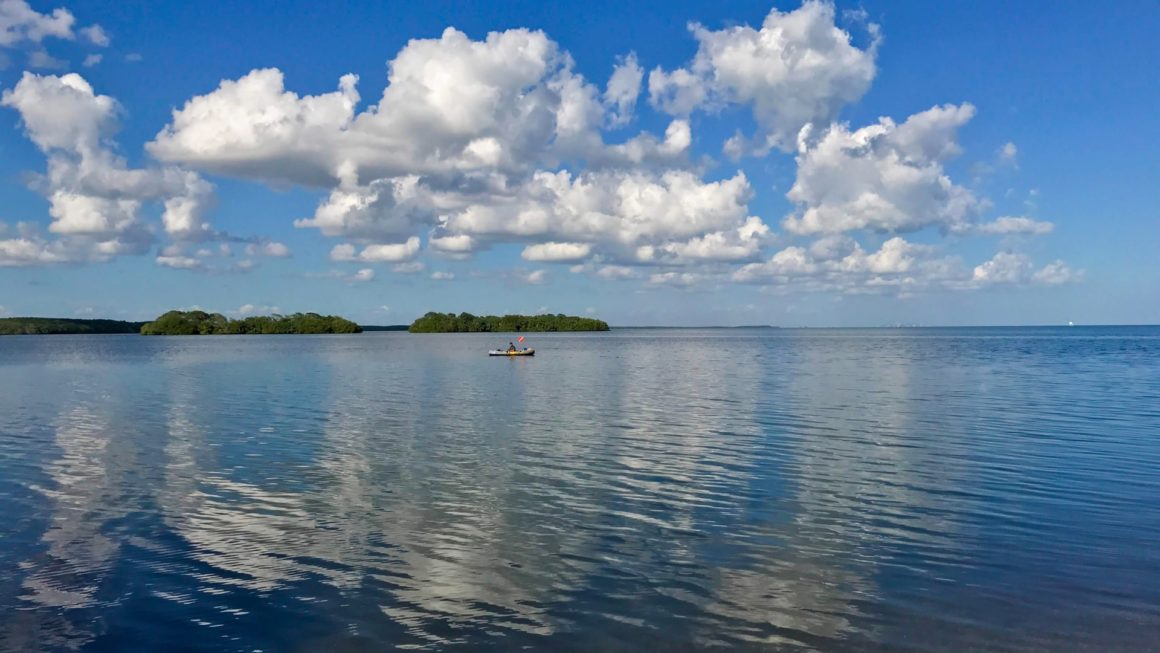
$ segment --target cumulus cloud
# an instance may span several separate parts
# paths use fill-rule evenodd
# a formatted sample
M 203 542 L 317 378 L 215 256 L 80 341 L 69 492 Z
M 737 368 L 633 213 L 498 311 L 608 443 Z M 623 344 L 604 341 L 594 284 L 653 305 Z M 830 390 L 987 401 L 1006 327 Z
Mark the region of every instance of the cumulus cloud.
M 419 187 L 419 177 L 413 176 L 376 180 L 366 185 L 359 185 L 352 174 L 343 174 L 345 179 L 317 208 L 312 218 L 295 220 L 295 226 L 302 228 L 317 228 L 326 236 L 378 239 L 406 236 L 431 222 L 434 208 L 434 200 Z
M 972 276 L 972 282 L 978 285 L 999 284 L 1010 284 L 1022 282 L 1030 275 L 1032 266 L 1030 259 L 1025 255 L 1007 252 L 999 252 L 991 259 L 975 267 Z
M 808 248 L 793 245 L 776 253 L 767 261 L 745 265 L 733 273 L 732 280 L 739 282 L 791 287 L 813 291 L 866 292 L 907 292 L 926 288 L 962 286 L 968 274 L 957 257 L 943 256 L 934 246 L 912 243 L 900 237 L 889 238 L 875 251 L 866 251 L 858 242 L 842 237 L 829 237 L 816 242 Z
M 701 285 L 709 279 L 708 275 L 699 273 L 689 272 L 670 271 L 650 274 L 647 281 L 649 285 L 660 286 L 670 286 L 680 288 L 690 288 Z
M 1012 165 L 1016 164 L 1018 149 L 1016 145 L 1012 142 L 1007 142 L 999 149 L 998 158 L 1001 163 L 1006 163 Z
M 718 182 L 704 182 L 691 172 L 674 170 L 659 174 L 640 172 L 613 172 L 585 173 L 574 177 L 570 172 L 539 172 L 509 201 L 471 205 L 462 211 L 441 217 L 437 232 L 439 239 L 468 237 L 460 241 L 465 250 L 488 241 L 522 239 L 543 241 L 544 246 L 529 247 L 525 259 L 542 261 L 567 249 L 568 260 L 580 259 L 581 245 L 589 245 L 586 254 L 598 251 L 610 259 L 652 264 L 678 264 L 699 260 L 734 260 L 754 255 L 769 231 L 759 218 L 748 215 L 747 203 L 752 191 L 743 173 Z
M 278 181 L 323 184 L 335 174 L 339 163 L 331 141 L 339 137 L 351 123 L 359 96 L 356 90 L 357 76 L 347 75 L 341 78 L 338 90 L 332 93 L 301 97 L 284 89 L 283 74 L 275 69 L 256 70 L 236 81 L 226 79 L 212 94 L 195 97 L 173 113 L 172 121 L 146 148 L 160 160 L 178 162 L 223 174 Z
M 200 259 L 195 257 L 182 255 L 167 255 L 163 254 L 156 257 L 155 262 L 161 266 L 177 269 L 192 270 L 204 268 L 204 262 Z
M 390 63 L 389 82 L 377 103 L 358 113 L 357 77 L 345 75 L 334 92 L 304 97 L 286 89 L 283 74 L 277 69 L 256 70 L 237 80 L 224 80 L 215 91 L 190 99 L 146 148 L 159 159 L 227 175 L 332 188 L 312 216 L 295 221 L 296 226 L 319 229 L 325 235 L 372 243 L 393 242 L 438 223 L 438 217 L 479 206 L 512 203 L 540 168 L 554 168 L 564 161 L 582 161 L 595 168 L 616 169 L 687 164 L 692 139 L 688 121 L 672 121 L 662 139 L 645 132 L 618 144 L 606 144 L 599 130 L 606 124 L 627 122 L 639 91 L 641 71 L 634 54 L 619 62 L 604 94 L 572 70 L 571 58 L 542 32 L 518 29 L 492 33 L 479 42 L 450 27 L 437 39 L 412 39 Z M 467 251 L 466 239 L 444 240 L 438 235 L 431 248 L 450 253 Z
M 110 44 L 111 40 L 107 33 L 100 25 L 95 24 L 79 30 L 80 34 L 90 43 L 99 47 L 106 47 Z
M 952 226 L 952 231 L 959 233 L 972 233 L 984 235 L 1045 235 L 1051 233 L 1054 229 L 1054 223 L 1036 220 L 1032 218 L 1019 216 L 1002 216 L 993 221 L 984 223 L 956 225 Z
M 647 77 L 649 102 L 672 116 L 663 134 L 648 130 L 608 137 L 633 122 L 647 68 L 633 52 L 617 60 L 603 88 L 578 73 L 570 55 L 540 30 L 509 29 L 476 40 L 451 27 L 436 38 L 412 39 L 389 60 L 386 85 L 364 100 L 356 75 L 342 75 L 330 91 L 304 95 L 276 68 L 259 69 L 221 82 L 178 106 L 145 150 L 162 164 L 130 169 L 111 140 L 122 112 L 115 100 L 95 93 L 81 76 L 26 76 L 1 102 L 20 111 L 26 132 L 48 157 L 48 171 L 33 184 L 49 200 L 49 238 L 35 233 L 6 237 L 7 261 L 95 260 L 121 248 L 147 249 L 156 232 L 172 244 L 156 257 L 159 265 L 211 270 L 219 255 L 197 243 L 233 241 L 248 258 L 232 267 L 243 270 L 261 256 L 289 256 L 281 242 L 229 237 L 214 231 L 206 218 L 214 190 L 196 171 L 321 190 L 319 203 L 294 217 L 293 225 L 337 240 L 329 259 L 358 264 L 359 272 L 333 271 L 323 276 L 350 281 L 373 278 L 378 263 L 404 275 L 428 271 L 422 255 L 463 260 L 490 248 L 517 245 L 525 262 L 566 264 L 578 275 L 679 287 L 735 282 L 859 292 L 907 291 L 927 287 L 979 288 L 996 283 L 1061 283 L 1080 276 L 1060 261 L 1042 268 L 999 257 L 973 268 L 912 233 L 926 229 L 966 237 L 1046 234 L 1053 224 L 1018 215 L 986 220 L 988 201 L 949 178 L 949 161 L 960 154 L 957 131 L 975 115 L 971 103 L 936 106 L 898 122 L 886 117 L 861 128 L 837 122 L 843 108 L 863 97 L 877 73 L 878 28 L 855 14 L 855 35 L 837 26 L 832 4 L 809 0 L 793 11 L 772 10 L 759 27 L 690 28 L 698 50 L 690 62 L 674 69 L 654 68 Z M 746 174 L 694 156 L 694 119 L 698 125 L 696 144 L 715 152 L 720 143 L 702 143 L 701 121 L 730 106 L 752 113 L 757 132 L 734 132 L 722 148 L 730 156 L 795 154 L 796 178 L 787 195 L 793 206 L 780 237 L 748 207 L 755 193 Z M 547 270 L 503 273 L 508 281 L 544 282 Z M 77 33 L 95 46 L 108 36 L 93 25 Z M 163 231 L 150 228 L 147 217 L 159 204 Z M 997 155 L 1013 165 L 1018 150 L 1008 142 Z M 22 26 L 19 41 L 42 47 Z M 451 272 L 433 271 L 431 279 L 453 279 Z
M 834 6 L 825 2 L 809 0 L 790 13 L 772 9 L 760 28 L 738 26 L 714 31 L 697 24 L 689 25 L 699 48 L 691 64 L 668 72 L 656 67 L 649 75 L 650 99 L 654 106 L 675 115 L 684 116 L 699 108 L 728 104 L 749 105 L 762 132 L 754 148 L 760 152 L 776 146 L 790 151 L 796 144 L 799 132 L 808 125 L 827 125 L 835 119 L 842 107 L 862 98 L 876 75 L 877 26 L 868 25 L 872 42 L 865 50 L 852 45 L 850 34 L 834 25 Z
M 91 68 L 96 66 L 100 64 L 103 60 L 103 55 L 99 54 L 90 54 L 85 57 L 82 64 L 85 68 Z
M 431 274 L 431 279 L 436 280 L 445 281 L 449 281 L 454 279 L 455 277 L 454 273 L 445 271 L 436 271 Z
M 636 278 L 637 274 L 636 270 L 631 267 L 620 265 L 605 265 L 598 268 L 595 272 L 596 276 L 605 279 L 623 280 Z
M 1061 260 L 1056 260 L 1037 271 L 1031 276 L 1034 282 L 1046 285 L 1058 285 L 1082 280 L 1084 276 L 1084 270 L 1075 270 L 1071 268 Z
M 104 262 L 121 255 L 142 254 L 148 249 L 151 238 L 149 233 L 134 229 L 110 236 L 105 234 L 80 234 L 54 238 L 45 237 L 35 226 L 25 223 L 17 223 L 14 234 L 8 234 L 8 228 L 0 229 L 0 234 L 7 237 L 0 238 L 0 267 L 15 267 L 69 263 Z
M 975 267 L 970 282 L 975 287 L 994 285 L 1010 285 L 1034 283 L 1044 285 L 1057 285 L 1080 280 L 1083 276 L 1083 272 L 1072 269 L 1061 260 L 1057 260 L 1037 270 L 1028 256 L 1015 252 L 999 252 L 991 259 Z
M 603 97 L 604 104 L 608 107 L 609 113 L 608 122 L 613 126 L 622 126 L 631 121 L 640 92 L 643 79 L 643 70 L 639 64 L 635 52 L 630 54 L 618 61 L 608 82 Z
M 420 238 L 411 236 L 405 243 L 383 244 L 374 244 L 365 246 L 360 251 L 352 244 L 347 243 L 336 245 L 331 251 L 330 256 L 331 260 L 338 261 L 389 262 L 402 262 L 411 259 L 418 253 L 420 246 Z
M 290 249 L 283 243 L 272 241 L 265 241 L 246 245 L 245 250 L 246 255 L 251 256 L 263 256 L 277 258 L 286 258 L 291 256 Z
M 801 235 L 835 233 L 859 230 L 906 232 L 933 225 L 955 228 L 969 223 L 979 211 L 980 202 L 969 190 L 952 182 L 944 171 L 943 162 L 959 153 L 956 137 L 957 129 L 971 119 L 975 111 L 971 104 L 938 106 L 911 116 L 900 126 L 888 118 L 881 118 L 877 124 L 851 131 L 845 124 L 832 124 L 814 144 L 803 139 L 797 158 L 797 179 L 786 196 L 800 208 L 782 222 L 786 230 Z
M 49 170 L 32 184 L 49 200 L 50 232 L 66 236 L 83 236 L 101 250 L 137 251 L 152 238 L 140 215 L 145 204 L 154 201 L 162 205 L 162 222 L 168 235 L 179 240 L 200 240 L 214 234 L 202 216 L 213 195 L 212 187 L 194 173 L 176 168 L 129 168 L 123 159 L 115 154 L 110 139 L 117 126 L 120 107 L 111 97 L 97 94 L 84 78 L 74 73 L 60 76 L 25 73 L 15 87 L 0 94 L 0 105 L 18 111 L 27 136 L 46 154 Z M 75 240 L 60 247 L 84 260 L 106 260 L 103 254 L 88 255 L 80 251 L 83 247 Z
M 528 246 L 521 253 L 522 258 L 529 261 L 546 262 L 569 262 L 586 259 L 590 254 L 593 247 L 587 243 L 569 243 L 547 242 Z
M 227 243 L 221 243 L 216 247 L 191 247 L 189 243 L 174 243 L 161 248 L 154 260 L 157 265 L 174 269 L 199 271 L 212 274 L 231 273 L 243 273 L 251 270 L 258 264 L 251 258 L 233 260 L 233 252 Z M 248 256 L 263 255 L 262 247 L 247 246 L 245 251 Z
M 27 64 L 29 68 L 40 70 L 62 70 L 68 68 L 68 62 L 50 55 L 46 50 L 40 49 L 32 51 L 28 55 Z
M 414 274 L 422 272 L 426 269 L 426 264 L 421 261 L 411 261 L 407 262 L 394 264 L 391 268 L 392 272 L 403 274 Z
M 361 282 L 370 281 L 375 278 L 375 271 L 370 268 L 364 268 L 359 270 L 349 278 L 352 281 Z
M 0 47 L 13 47 L 25 42 L 40 43 L 50 37 L 62 39 L 74 39 L 73 28 L 76 19 L 67 9 L 61 8 L 54 9 L 50 14 L 43 14 L 33 10 L 25 0 L 0 0 Z
M 343 76 L 336 92 L 302 97 L 285 90 L 282 72 L 275 69 L 257 70 L 236 81 L 225 80 L 215 92 L 196 97 L 174 112 L 173 120 L 148 147 L 161 160 L 186 163 L 222 173 L 329 186 L 344 168 L 356 168 L 359 182 L 414 174 L 440 176 L 444 184 L 467 183 L 462 175 L 481 170 L 512 172 L 535 164 L 558 136 L 574 136 L 588 127 L 587 104 L 600 108 L 595 91 L 569 72 L 567 59 L 543 32 L 520 29 L 490 33 L 484 41 L 474 41 L 451 27 L 438 39 L 416 39 L 409 42 L 390 63 L 389 82 L 377 104 L 355 116 L 354 108 L 359 100 L 356 76 Z

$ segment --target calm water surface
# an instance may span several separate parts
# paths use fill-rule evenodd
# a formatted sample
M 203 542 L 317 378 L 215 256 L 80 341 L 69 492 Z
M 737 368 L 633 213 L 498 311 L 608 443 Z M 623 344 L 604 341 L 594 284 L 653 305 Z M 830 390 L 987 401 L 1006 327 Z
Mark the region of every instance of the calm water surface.
M 446 650 L 1123 651 L 1157 650 L 1160 640 L 1160 328 L 1078 328 L 1067 329 L 793 330 L 626 330 L 603 334 L 534 336 L 535 359 L 492 359 L 482 354 L 512 338 L 469 335 L 254 336 L 183 338 L 120 336 L 9 337 L 0 339 L 0 649 L 7 651 L 378 651 L 399 648 Z

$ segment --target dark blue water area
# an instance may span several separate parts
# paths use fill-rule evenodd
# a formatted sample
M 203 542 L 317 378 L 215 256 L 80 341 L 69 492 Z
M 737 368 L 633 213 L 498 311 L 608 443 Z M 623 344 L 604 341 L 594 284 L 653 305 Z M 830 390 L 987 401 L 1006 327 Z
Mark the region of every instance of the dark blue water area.
M 373 651 L 405 648 L 431 650 L 1156 651 L 1160 626 L 1160 327 L 1048 327 L 975 329 L 625 329 L 603 334 L 531 334 L 535 359 L 491 359 L 485 352 L 511 339 L 483 334 L 148 338 L 132 336 L 9 337 L 0 344 L 0 651 Z

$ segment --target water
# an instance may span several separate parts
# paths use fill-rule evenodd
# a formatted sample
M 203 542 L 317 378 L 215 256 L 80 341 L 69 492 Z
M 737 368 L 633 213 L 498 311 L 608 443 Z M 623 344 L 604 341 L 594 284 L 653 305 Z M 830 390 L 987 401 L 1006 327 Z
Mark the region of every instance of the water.
M 1154 651 L 1160 641 L 1160 328 L 1075 328 L 1067 329 L 795 330 L 626 330 L 603 334 L 533 336 L 535 359 L 489 359 L 484 353 L 510 337 L 381 333 L 354 336 L 147 338 L 126 335 L 0 338 L 0 650 L 173 651 L 553 650 Z

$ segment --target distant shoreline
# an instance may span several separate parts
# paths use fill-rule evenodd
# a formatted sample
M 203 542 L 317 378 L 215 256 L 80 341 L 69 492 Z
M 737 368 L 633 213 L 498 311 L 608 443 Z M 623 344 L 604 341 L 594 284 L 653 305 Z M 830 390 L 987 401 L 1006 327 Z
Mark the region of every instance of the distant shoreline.
M 1065 324 L 1027 324 L 1023 325 L 890 325 L 868 326 L 795 326 L 753 325 L 723 326 L 719 325 L 687 326 L 652 325 L 638 326 L 609 326 L 609 331 L 678 330 L 887 330 L 926 329 L 1006 329 L 1129 328 L 1160 327 L 1160 324 L 1086 324 L 1069 326 Z M 0 317 L 0 336 L 13 335 L 116 335 L 139 334 L 142 326 L 148 322 L 103 319 L 51 318 L 41 317 Z M 388 325 L 358 325 L 363 332 L 407 332 L 411 326 L 406 324 Z M 559 331 L 556 333 L 598 333 L 601 331 Z M 531 331 L 497 331 L 491 333 L 531 333 Z

